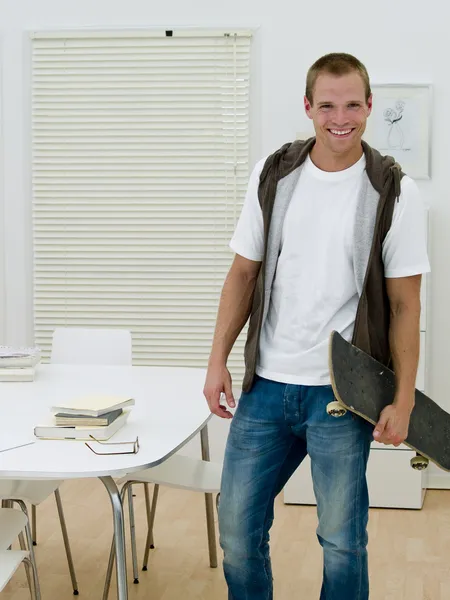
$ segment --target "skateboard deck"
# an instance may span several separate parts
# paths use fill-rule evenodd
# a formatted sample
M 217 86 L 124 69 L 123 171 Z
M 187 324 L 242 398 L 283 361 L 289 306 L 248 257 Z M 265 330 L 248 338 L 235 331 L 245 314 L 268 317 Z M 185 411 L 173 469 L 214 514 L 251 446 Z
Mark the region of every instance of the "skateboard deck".
M 382 410 L 394 401 L 395 389 L 395 377 L 393 372 L 364 352 L 345 340 L 337 331 L 331 333 L 329 348 L 329 365 L 332 386 L 337 402 L 346 409 L 375 425 Z M 421 391 L 415 390 L 415 405 L 411 415 L 408 436 L 404 443 L 445 471 L 450 471 L 450 415 Z

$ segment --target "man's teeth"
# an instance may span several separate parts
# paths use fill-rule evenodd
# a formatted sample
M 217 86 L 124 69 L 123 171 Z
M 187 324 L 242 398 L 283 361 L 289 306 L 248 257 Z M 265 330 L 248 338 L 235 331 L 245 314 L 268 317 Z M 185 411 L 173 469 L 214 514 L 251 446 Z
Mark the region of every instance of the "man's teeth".
M 351 131 L 351 129 L 347 130 L 329 130 L 335 135 L 346 135 L 350 133 Z

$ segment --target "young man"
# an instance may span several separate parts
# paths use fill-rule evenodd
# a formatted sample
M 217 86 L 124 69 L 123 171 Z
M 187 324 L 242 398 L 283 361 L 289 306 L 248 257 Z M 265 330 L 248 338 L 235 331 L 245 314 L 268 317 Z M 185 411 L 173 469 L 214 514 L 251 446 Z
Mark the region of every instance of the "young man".
M 429 270 L 425 239 L 424 209 L 415 183 L 403 173 L 392 158 L 382 156 L 361 140 L 373 104 L 367 70 L 355 57 L 345 54 L 330 54 L 319 59 L 308 71 L 304 103 L 307 116 L 313 120 L 316 136 L 310 140 L 288 144 L 257 164 L 251 176 L 243 210 L 230 246 L 237 253 L 223 288 L 204 392 L 212 412 L 225 419 L 233 416 L 220 402 L 222 392 L 230 408 L 235 406 L 226 360 L 239 333 L 250 316 L 245 354 L 246 366 L 242 395 L 230 427 L 225 457 L 219 512 L 220 536 L 230 600 L 270 600 L 273 596 L 268 534 L 273 521 L 273 501 L 307 453 L 310 457 L 319 521 L 317 536 L 323 548 L 324 564 L 321 600 L 367 600 L 369 593 L 367 551 L 368 494 L 365 471 L 372 439 L 397 446 L 406 438 L 412 409 L 419 352 L 420 276 Z M 383 411 L 376 429 L 349 413 L 338 419 L 327 414 L 326 407 L 333 398 L 328 369 L 328 339 L 334 329 L 385 364 L 392 364 L 396 374 L 396 400 Z

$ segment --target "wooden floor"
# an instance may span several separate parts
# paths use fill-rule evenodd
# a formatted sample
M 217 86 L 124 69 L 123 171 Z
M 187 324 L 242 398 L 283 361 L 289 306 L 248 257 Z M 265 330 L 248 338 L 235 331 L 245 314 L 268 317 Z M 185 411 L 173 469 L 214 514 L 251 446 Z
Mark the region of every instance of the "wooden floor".
M 450 596 L 450 491 L 431 491 L 427 494 L 424 509 L 419 511 L 371 509 L 369 533 L 371 600 L 448 600 Z M 130 600 L 226 600 L 227 594 L 220 565 L 217 569 L 209 569 L 204 513 L 204 500 L 199 494 L 167 489 L 161 489 L 155 527 L 155 549 L 151 552 L 148 572 L 140 572 L 140 584 L 133 585 L 128 561 Z M 64 483 L 61 490 L 82 600 L 101 600 L 112 529 L 109 501 L 101 483 L 95 479 Z M 316 520 L 315 507 L 285 506 L 280 495 L 277 502 L 275 523 L 272 532 L 272 552 L 276 600 L 318 600 L 321 581 L 321 550 L 315 536 Z M 38 508 L 38 545 L 36 549 L 43 600 L 59 600 L 73 598 L 54 499 L 50 498 Z M 1 600 L 28 600 L 29 596 L 25 575 L 21 569 L 0 596 Z M 135 499 L 138 546 L 141 562 L 146 531 L 142 486 L 135 486 Z M 116 599 L 115 586 L 109 598 Z

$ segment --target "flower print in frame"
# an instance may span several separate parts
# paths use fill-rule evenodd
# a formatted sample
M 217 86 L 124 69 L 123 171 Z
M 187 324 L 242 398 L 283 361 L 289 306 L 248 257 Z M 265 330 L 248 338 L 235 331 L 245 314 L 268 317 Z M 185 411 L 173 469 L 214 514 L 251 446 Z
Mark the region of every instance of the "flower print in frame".
M 402 167 L 405 173 L 415 179 L 430 179 L 431 141 L 431 86 L 427 84 L 372 84 L 373 104 L 372 112 L 368 119 L 364 139 L 383 154 L 393 156 Z

